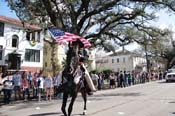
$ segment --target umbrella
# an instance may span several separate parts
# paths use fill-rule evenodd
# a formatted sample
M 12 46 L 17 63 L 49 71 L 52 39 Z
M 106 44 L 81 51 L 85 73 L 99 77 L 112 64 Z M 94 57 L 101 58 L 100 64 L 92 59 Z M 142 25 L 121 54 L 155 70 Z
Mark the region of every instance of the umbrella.
M 58 29 L 49 29 L 49 32 L 54 39 L 59 43 L 65 43 L 74 42 L 78 40 L 82 42 L 84 48 L 88 48 L 92 46 L 91 45 L 89 41 L 83 38 L 82 37 L 75 34 L 70 33 L 62 31 Z

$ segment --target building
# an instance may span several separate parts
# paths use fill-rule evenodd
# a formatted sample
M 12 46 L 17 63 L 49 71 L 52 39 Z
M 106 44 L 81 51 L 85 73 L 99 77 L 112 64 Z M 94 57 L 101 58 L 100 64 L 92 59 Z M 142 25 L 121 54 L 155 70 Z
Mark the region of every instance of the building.
M 140 55 L 126 50 L 121 50 L 121 51 L 114 53 L 113 54 L 101 57 L 97 57 L 96 62 L 96 69 L 99 70 L 103 70 L 108 69 L 112 70 L 116 72 L 121 71 L 134 71 L 132 70 L 139 71 L 146 71 L 146 59 Z
M 44 35 L 41 28 L 40 27 L 29 23 L 25 23 L 21 21 L 16 19 L 10 18 L 4 16 L 0 16 L 0 68 L 1 70 L 0 71 L 7 69 L 16 70 L 24 70 L 35 71 L 39 69 L 42 69 L 43 65 L 43 35 Z
M 49 71 L 51 72 L 53 71 L 53 67 L 52 63 L 53 61 L 56 69 L 56 73 L 58 73 L 58 72 L 63 70 L 63 65 L 65 61 L 66 57 L 66 46 L 64 45 L 59 45 L 59 44 L 54 46 L 54 48 L 52 44 L 49 44 L 49 43 L 45 41 L 44 44 L 44 54 L 43 63 L 44 61 L 43 69 L 45 73 Z M 48 42 L 49 40 L 51 38 L 47 38 Z

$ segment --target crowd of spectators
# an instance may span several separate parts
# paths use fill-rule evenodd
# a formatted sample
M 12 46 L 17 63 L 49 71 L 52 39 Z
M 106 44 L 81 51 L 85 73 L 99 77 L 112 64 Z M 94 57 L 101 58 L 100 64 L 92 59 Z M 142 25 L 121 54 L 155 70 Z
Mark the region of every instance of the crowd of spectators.
M 8 104 L 12 101 L 11 100 L 17 101 L 15 100 L 22 100 L 27 101 L 33 99 L 37 99 L 39 102 L 43 100 L 44 98 L 47 102 L 48 100 L 51 101 L 52 99 L 52 97 L 57 96 L 57 92 L 56 92 L 59 86 L 61 76 L 59 72 L 56 76 L 54 76 L 52 77 L 50 73 L 43 74 L 43 73 L 39 70 L 32 74 L 30 71 L 16 71 L 12 73 L 13 72 L 7 72 L 3 74 L 3 73 L 0 74 L 1 96 L 3 96 L 3 98 L 4 104 Z M 2 100 L 1 98 L 0 100 Z
M 40 103 L 42 100 L 51 101 L 53 97 L 62 97 L 61 93 L 57 94 L 58 89 L 61 82 L 61 72 L 54 76 L 51 76 L 50 72 L 43 74 L 42 71 L 37 71 L 33 73 L 29 71 L 15 71 L 17 72 L 9 73 L 10 72 L 4 73 L 0 73 L 0 83 L 2 88 L 1 95 L 3 98 L 4 104 L 8 104 L 13 100 L 22 100 L 26 101 L 34 99 L 37 99 Z M 164 78 L 165 74 L 161 71 L 157 72 L 153 72 L 149 73 L 145 72 L 137 72 L 131 71 L 133 72 L 127 71 L 121 71 L 119 72 L 111 72 L 107 74 L 103 73 L 90 72 L 90 75 L 94 84 L 96 89 L 98 90 L 109 89 L 121 88 L 131 86 L 137 84 L 144 83 L 156 80 L 160 80 Z

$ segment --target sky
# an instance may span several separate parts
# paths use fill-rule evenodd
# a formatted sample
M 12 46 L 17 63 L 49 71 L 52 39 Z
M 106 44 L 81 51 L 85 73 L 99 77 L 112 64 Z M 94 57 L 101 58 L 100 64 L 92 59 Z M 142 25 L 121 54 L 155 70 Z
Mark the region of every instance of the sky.
M 160 10 L 160 11 L 155 14 L 160 17 L 159 18 L 159 19 L 156 20 L 156 23 L 152 23 L 155 25 L 163 29 L 168 27 L 172 28 L 172 29 L 175 33 L 175 22 L 174 24 L 175 18 L 175 13 L 173 14 L 172 12 L 171 14 L 167 13 L 167 11 Z M 9 9 L 11 8 L 8 8 L 7 4 L 4 0 L 0 0 L 0 15 L 9 17 L 13 18 L 18 19 L 18 18 L 15 13 L 16 12 L 13 12 Z M 133 50 L 137 48 L 137 47 L 139 47 L 134 44 L 136 43 L 132 44 L 128 46 L 126 46 L 128 49 Z
M 10 8 L 7 7 L 7 3 L 5 2 L 3 1 L 5 0 L 0 0 L 0 15 L 1 15 L 13 18 L 18 19 L 14 11 L 13 13 L 10 9 Z

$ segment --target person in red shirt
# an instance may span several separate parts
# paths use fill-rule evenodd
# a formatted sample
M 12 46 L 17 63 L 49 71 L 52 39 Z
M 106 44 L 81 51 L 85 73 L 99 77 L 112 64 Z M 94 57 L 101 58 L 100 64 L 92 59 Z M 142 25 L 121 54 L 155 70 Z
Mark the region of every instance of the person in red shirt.
M 28 96 L 28 100 L 30 98 L 29 89 L 29 82 L 27 78 L 27 74 L 25 72 L 23 79 L 22 78 L 22 83 L 23 97 L 24 101 L 27 101 L 26 94 Z

